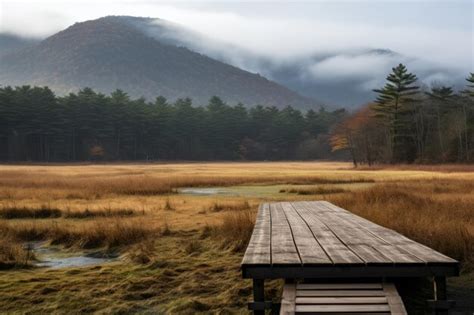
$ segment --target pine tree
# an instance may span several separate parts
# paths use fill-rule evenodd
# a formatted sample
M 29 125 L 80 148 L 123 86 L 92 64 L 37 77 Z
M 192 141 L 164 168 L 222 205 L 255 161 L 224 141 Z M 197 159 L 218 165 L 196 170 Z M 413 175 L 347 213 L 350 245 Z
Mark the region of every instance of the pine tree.
M 397 67 L 392 68 L 392 73 L 387 76 L 386 80 L 388 81 L 383 88 L 374 90 L 378 95 L 372 109 L 377 117 L 389 128 L 389 138 L 391 150 L 391 162 L 410 161 L 413 157 L 413 152 L 409 151 L 412 140 L 411 123 L 408 118 L 412 110 L 411 105 L 416 101 L 415 96 L 419 91 L 419 87 L 414 85 L 417 80 L 416 75 L 408 72 L 407 67 L 400 63 Z
M 469 161 L 471 160 L 470 153 L 470 147 L 473 146 L 469 144 L 469 129 L 474 129 L 474 125 L 472 124 L 473 118 L 472 118 L 474 110 L 474 73 L 470 73 L 470 76 L 466 80 L 468 83 L 465 90 L 461 92 L 467 96 L 469 100 L 462 101 L 462 105 L 464 120 L 465 135 L 466 155 L 466 160 Z M 467 122 L 470 121 L 470 124 Z
M 439 146 L 441 155 L 443 157 L 445 153 L 445 148 L 442 135 L 442 129 L 441 124 L 442 117 L 444 113 L 447 109 L 442 107 L 442 106 L 447 104 L 448 100 L 452 99 L 454 96 L 454 90 L 450 87 L 440 86 L 442 87 L 433 87 L 431 92 L 426 93 L 430 98 L 435 107 L 436 113 L 437 126 Z
M 467 79 L 466 77 L 466 81 L 468 81 L 467 87 L 463 92 L 469 96 L 472 97 L 474 97 L 474 73 L 470 73 L 470 75 Z

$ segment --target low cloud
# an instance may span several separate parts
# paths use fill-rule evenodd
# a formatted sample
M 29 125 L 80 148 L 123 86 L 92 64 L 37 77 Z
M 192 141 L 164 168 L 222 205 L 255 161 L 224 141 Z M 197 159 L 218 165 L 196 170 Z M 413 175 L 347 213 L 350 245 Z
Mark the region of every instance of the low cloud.
M 323 60 L 312 65 L 309 69 L 310 74 L 316 79 L 334 80 L 338 80 L 342 78 L 365 78 L 367 79 L 375 76 L 377 77 L 386 73 L 399 59 L 399 58 L 392 56 L 375 55 L 370 53 L 358 55 L 337 55 Z

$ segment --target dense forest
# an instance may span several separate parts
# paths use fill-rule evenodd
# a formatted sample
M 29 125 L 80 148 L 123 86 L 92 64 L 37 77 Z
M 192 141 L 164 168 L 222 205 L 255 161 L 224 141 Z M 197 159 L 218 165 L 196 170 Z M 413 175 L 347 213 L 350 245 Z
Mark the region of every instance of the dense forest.
M 23 86 L 0 88 L 0 159 L 10 161 L 46 161 L 129 160 L 268 160 L 328 158 L 331 151 L 328 140 L 331 127 L 346 117 L 346 111 L 340 110 L 331 112 L 324 110 L 302 112 L 291 107 L 282 108 L 258 106 L 248 109 L 244 105 L 230 106 L 217 97 L 213 97 L 206 106 L 193 106 L 191 99 L 180 99 L 171 104 L 162 96 L 151 103 L 141 99 L 132 99 L 125 93 L 118 90 L 107 96 L 87 88 L 64 97 L 58 97 L 47 87 L 35 87 Z
M 474 74 L 470 74 L 466 81 L 466 88 L 456 93 L 452 87 L 435 84 L 429 90 L 420 88 L 415 74 L 410 73 L 404 65 L 401 64 L 392 69 L 392 73 L 388 75 L 386 84 L 383 88 L 374 90 L 378 96 L 374 103 L 367 105 L 338 124 L 332 132 L 331 143 L 334 151 L 342 150 L 349 151 L 355 166 L 361 163 L 370 165 L 377 162 L 390 163 L 410 163 L 414 162 L 423 163 L 470 162 L 474 161 Z
M 259 106 L 248 108 L 241 104 L 234 106 L 227 105 L 217 96 L 211 98 L 206 106 L 194 106 L 189 98 L 170 103 L 163 97 L 158 97 L 153 103 L 142 99 L 131 99 L 125 92 L 118 90 L 107 96 L 88 88 L 59 98 L 47 87 L 0 87 L 0 161 L 76 161 L 145 160 L 300 160 L 330 158 L 351 158 L 355 165 L 381 163 L 413 163 L 472 162 L 474 158 L 474 73 L 468 77 L 465 90 L 456 92 L 450 87 L 435 85 L 428 89 L 417 86 L 417 77 L 400 63 L 387 78 L 387 83 L 383 88 L 374 90 L 378 96 L 374 102 L 353 113 L 349 113 L 343 109 L 332 111 L 323 110 L 302 112 L 289 106 L 283 109 Z

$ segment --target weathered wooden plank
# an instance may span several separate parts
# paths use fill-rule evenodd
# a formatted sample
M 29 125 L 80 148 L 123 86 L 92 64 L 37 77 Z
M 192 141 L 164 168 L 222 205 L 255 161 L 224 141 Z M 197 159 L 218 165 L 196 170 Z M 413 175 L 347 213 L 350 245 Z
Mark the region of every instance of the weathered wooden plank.
M 389 258 L 383 255 L 378 251 L 373 248 L 372 246 L 368 245 L 349 245 L 349 248 L 361 258 L 367 264 L 390 264 L 394 262 Z
M 395 264 L 405 264 L 409 263 L 414 264 L 414 263 L 419 264 L 424 264 L 424 262 L 413 255 L 410 254 L 406 252 L 402 249 L 394 245 L 382 245 L 378 246 L 374 246 L 375 249 L 383 255 L 388 258 Z
M 304 220 L 299 215 L 290 203 L 285 202 L 281 204 L 291 228 L 294 240 L 303 264 L 332 264 L 332 262 L 327 255 L 319 243 L 318 243 L 310 229 Z
M 390 310 L 389 305 L 380 304 L 382 305 L 296 305 L 296 313 L 314 312 L 318 313 L 319 312 L 329 313 L 330 312 L 335 312 L 342 313 L 340 312 L 351 313 L 356 313 L 379 312 L 389 312 Z
M 298 297 L 338 297 L 343 296 L 350 297 L 350 296 L 354 297 L 358 297 L 362 296 L 369 297 L 385 296 L 385 293 L 381 290 L 297 290 L 296 295 Z
M 269 204 L 262 204 L 259 209 L 256 220 L 252 235 L 243 258 L 242 265 L 249 264 L 254 264 L 271 265 L 271 232 L 270 211 Z
M 410 239 L 392 230 L 384 228 L 374 228 L 370 231 L 373 233 L 378 237 L 382 239 L 386 242 L 391 245 L 404 245 L 409 244 L 415 242 Z
M 381 239 L 376 237 L 372 234 L 364 230 L 359 227 L 346 226 L 342 225 L 337 225 L 331 222 L 325 221 L 324 222 L 331 230 L 344 244 L 349 245 L 376 245 L 380 244 L 383 245 L 387 245 L 388 243 Z M 344 223 L 342 219 L 341 219 L 339 224 Z
M 320 212 L 347 213 L 352 214 L 348 210 L 338 207 L 331 203 L 326 201 L 321 200 L 319 201 L 306 201 L 302 202 L 309 206 L 312 207 L 318 208 Z
M 306 208 L 306 207 L 302 202 L 298 206 L 294 206 L 295 210 L 306 223 L 312 232 L 314 236 L 324 249 L 324 245 L 344 245 L 337 237 L 324 223 L 319 220 L 315 214 L 313 209 Z
M 271 218 L 271 245 L 272 265 L 281 264 L 289 264 L 293 265 L 302 263 L 297 249 L 294 240 L 292 232 L 284 211 L 280 203 L 270 204 Z
M 386 297 L 299 297 L 295 299 L 296 304 L 336 304 L 334 305 L 341 304 L 388 304 L 388 301 Z
M 415 242 L 398 246 L 402 248 L 403 250 L 407 252 L 428 263 L 456 263 L 457 261 L 430 248 Z
M 314 290 L 327 289 L 331 290 L 348 289 L 382 289 L 382 283 L 313 283 L 315 284 L 309 283 L 301 283 L 297 285 L 297 290 Z
M 413 241 L 398 233 L 390 229 L 383 227 L 372 222 L 366 219 L 356 215 L 349 212 L 350 213 L 346 213 L 347 217 L 351 222 L 351 226 L 361 228 L 366 232 L 372 235 L 373 238 L 377 240 L 377 243 L 381 243 L 380 242 L 393 245 L 400 244 L 405 244 L 413 242 Z M 322 206 L 333 209 L 342 209 L 328 202 L 324 201 L 320 203 Z
M 373 230 L 377 229 L 386 229 L 369 221 L 355 215 L 347 211 L 346 212 L 340 211 L 336 211 L 324 216 L 324 218 L 319 218 L 347 245 L 386 245 L 390 244 L 376 234 Z M 333 209 L 342 209 L 324 201 L 319 204 L 320 207 L 325 207 Z
M 296 211 L 307 224 L 313 233 L 318 242 L 322 247 L 334 264 L 363 264 L 363 261 L 358 257 L 331 231 L 329 227 L 322 222 L 314 213 L 314 208 L 308 208 L 308 203 L 299 203 L 294 207 Z
M 281 305 L 280 312 L 281 315 L 293 315 L 295 312 L 296 289 L 296 285 L 294 284 L 285 284 L 283 290 Z

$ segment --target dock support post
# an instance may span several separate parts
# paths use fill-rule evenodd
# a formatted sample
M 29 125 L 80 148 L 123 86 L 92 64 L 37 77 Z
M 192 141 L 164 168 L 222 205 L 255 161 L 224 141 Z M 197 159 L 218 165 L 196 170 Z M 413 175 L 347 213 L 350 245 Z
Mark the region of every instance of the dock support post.
M 446 277 L 434 277 L 434 283 L 433 281 L 434 289 L 434 299 L 438 307 L 435 310 L 435 314 L 438 315 L 448 315 L 449 305 L 450 304 L 447 299 Z M 444 304 L 446 305 L 441 305 Z
M 265 302 L 264 289 L 264 280 L 262 279 L 253 279 L 253 289 L 254 303 L 259 304 L 259 302 L 263 304 Z M 262 310 L 254 310 L 254 314 L 257 315 L 262 315 L 266 314 L 264 309 Z

